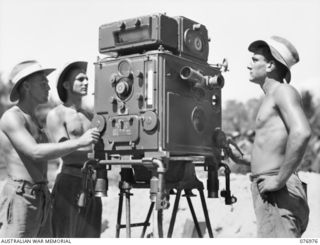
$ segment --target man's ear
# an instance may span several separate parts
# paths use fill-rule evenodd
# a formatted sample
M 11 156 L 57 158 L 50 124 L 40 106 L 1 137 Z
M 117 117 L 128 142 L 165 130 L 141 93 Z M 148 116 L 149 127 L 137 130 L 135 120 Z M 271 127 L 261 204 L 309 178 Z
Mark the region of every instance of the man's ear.
M 21 88 L 22 86 L 25 91 L 26 91 L 30 89 L 30 84 L 28 82 L 24 81 L 21 85 Z
M 70 87 L 70 83 L 68 81 L 64 81 L 62 85 L 64 89 L 68 90 Z
M 266 72 L 272 72 L 275 68 L 276 70 L 276 65 L 274 60 L 270 60 L 267 64 L 266 70 L 268 71 Z

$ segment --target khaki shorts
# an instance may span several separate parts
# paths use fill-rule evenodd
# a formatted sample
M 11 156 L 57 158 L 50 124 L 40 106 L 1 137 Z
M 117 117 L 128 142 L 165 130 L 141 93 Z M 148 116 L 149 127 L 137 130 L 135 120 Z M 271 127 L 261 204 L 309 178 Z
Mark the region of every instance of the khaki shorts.
M 257 185 L 256 178 L 252 179 L 252 184 L 251 186 L 254 208 L 257 220 L 258 237 L 266 237 L 275 238 L 280 237 L 284 238 L 293 237 L 301 237 L 304 231 L 306 230 L 309 218 L 309 210 L 305 188 L 299 178 L 296 174 L 292 174 L 283 188 L 274 192 L 269 192 L 262 196 L 260 194 Z
M 0 195 L 0 237 L 10 237 L 19 238 L 26 237 L 30 238 L 35 237 L 52 237 L 50 222 L 51 212 L 51 207 L 50 194 L 46 184 L 32 184 L 23 180 L 13 180 L 9 178 L 4 186 Z

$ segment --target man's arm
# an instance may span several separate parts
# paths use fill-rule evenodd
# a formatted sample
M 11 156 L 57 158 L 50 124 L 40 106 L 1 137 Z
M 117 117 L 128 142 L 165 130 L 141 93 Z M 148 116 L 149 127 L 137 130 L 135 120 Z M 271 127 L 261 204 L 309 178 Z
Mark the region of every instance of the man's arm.
M 1 128 L 7 136 L 18 153 L 21 153 L 26 156 L 36 161 L 42 160 L 46 160 L 58 158 L 67 154 L 77 149 L 91 144 L 96 143 L 99 138 L 99 131 L 96 129 L 92 129 L 88 130 L 85 134 L 78 139 L 65 141 L 60 143 L 46 143 L 38 144 L 33 137 L 25 127 L 24 119 L 19 115 L 12 111 L 7 111 L 3 116 L 1 120 Z
M 232 155 L 231 153 L 230 158 L 237 164 L 245 165 L 247 166 L 251 166 L 251 155 L 247 154 L 243 154 L 242 156 L 239 154 L 235 154 L 236 150 L 232 150 Z
M 301 100 L 297 91 L 289 85 L 280 85 L 275 92 L 274 98 L 281 117 L 286 127 L 288 134 L 284 160 L 277 176 L 268 177 L 262 177 L 258 178 L 258 182 L 269 179 L 268 181 L 260 185 L 260 192 L 273 191 L 277 190 L 283 187 L 292 173 L 296 170 L 303 156 L 311 135 L 311 130 L 308 122 L 301 105 Z
M 290 176 L 296 169 L 300 163 L 303 156 L 309 140 L 311 135 L 311 130 L 307 119 L 304 113 L 301 105 L 301 101 L 300 97 L 298 93 L 294 88 L 289 85 L 281 85 L 275 93 L 275 100 L 280 112 L 283 121 L 288 131 L 288 136 L 284 161 L 281 166 L 280 171 L 278 175 L 280 184 L 284 184 Z

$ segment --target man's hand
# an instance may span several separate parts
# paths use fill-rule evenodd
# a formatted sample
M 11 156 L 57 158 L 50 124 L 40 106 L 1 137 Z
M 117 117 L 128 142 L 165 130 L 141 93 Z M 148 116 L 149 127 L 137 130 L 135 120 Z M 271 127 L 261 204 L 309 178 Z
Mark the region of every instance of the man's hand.
M 250 166 L 250 160 L 251 160 L 249 155 L 244 155 L 240 150 L 239 152 L 239 148 L 237 148 L 233 145 L 229 144 L 229 150 L 230 148 L 229 155 L 229 156 L 235 163 L 245 165 Z
M 100 133 L 99 131 L 96 127 L 88 130 L 79 138 L 79 144 L 82 148 L 83 147 L 87 146 L 93 143 L 96 144 L 100 137 Z
M 259 189 L 260 194 L 265 194 L 263 193 L 269 192 L 276 191 L 282 188 L 285 184 L 286 183 L 282 183 L 278 180 L 278 176 L 259 176 L 257 179 L 258 191 Z

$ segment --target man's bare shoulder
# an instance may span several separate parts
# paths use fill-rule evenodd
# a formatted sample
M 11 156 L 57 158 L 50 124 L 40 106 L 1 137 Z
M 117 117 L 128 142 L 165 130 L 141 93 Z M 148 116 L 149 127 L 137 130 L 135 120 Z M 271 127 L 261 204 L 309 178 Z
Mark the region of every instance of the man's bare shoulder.
M 65 107 L 64 105 L 60 104 L 52 109 L 48 112 L 46 120 L 47 122 L 47 126 L 48 128 L 53 127 L 57 127 L 55 126 L 61 125 L 65 123 L 66 112 Z
M 48 117 L 59 117 L 61 119 L 64 117 L 67 111 L 67 108 L 62 104 L 61 104 L 57 106 L 52 109 L 48 112 Z
M 25 120 L 22 114 L 20 109 L 16 106 L 13 106 L 5 112 L 4 113 L 1 118 L 1 129 L 5 131 L 10 128 L 14 127 L 17 125 L 21 125 L 24 121 Z
M 290 102 L 296 101 L 300 101 L 300 95 L 298 91 L 292 85 L 286 84 L 281 84 L 275 89 L 274 94 L 274 99 L 279 103 L 283 102 L 287 102 L 292 101 Z

